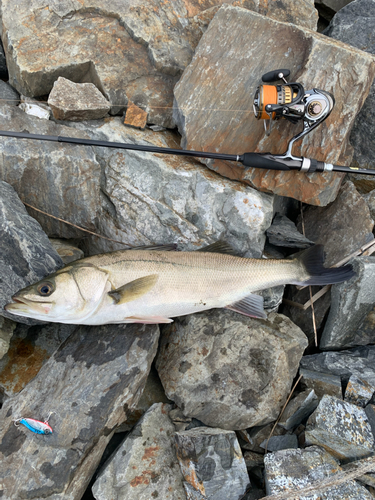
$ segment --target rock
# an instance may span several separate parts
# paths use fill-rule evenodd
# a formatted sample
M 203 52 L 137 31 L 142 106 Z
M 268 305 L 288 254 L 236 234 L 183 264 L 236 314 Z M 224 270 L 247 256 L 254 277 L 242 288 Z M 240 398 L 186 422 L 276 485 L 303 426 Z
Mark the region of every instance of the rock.
M 375 342 L 375 334 L 371 327 L 367 329 L 364 324 L 369 314 L 373 312 L 375 305 L 375 292 L 373 289 L 373 282 L 375 275 L 375 256 L 359 257 L 351 260 L 357 275 L 347 282 L 333 286 L 331 292 L 331 308 L 322 335 L 320 343 L 320 349 L 325 350 L 332 350 L 346 348 L 358 345 L 366 344 Z
M 293 286 L 287 286 L 284 294 L 282 307 L 280 308 L 279 312 L 287 316 L 308 336 L 309 346 L 315 345 L 315 335 L 312 311 L 311 306 L 304 310 L 303 306 L 310 300 L 310 291 L 309 287 L 300 288 Z M 315 325 L 319 336 L 331 304 L 331 292 L 329 289 L 324 295 L 314 302 Z M 311 292 L 312 296 L 319 292 L 322 288 L 318 286 L 311 286 Z M 299 307 L 298 307 L 293 304 L 299 304 Z
M 329 26 L 324 32 L 325 35 L 341 41 L 371 54 L 375 54 L 375 45 L 373 35 L 373 30 L 375 15 L 375 5 L 373 0 L 356 0 L 355 2 L 351 2 L 340 10 L 333 18 Z M 350 136 L 350 142 L 354 148 L 353 166 L 364 168 L 375 168 L 373 153 L 375 146 L 375 120 L 373 114 L 373 110 L 375 106 L 375 86 L 373 82 L 368 96 L 361 110 L 356 117 Z M 372 189 L 375 188 L 374 178 L 371 176 Z M 359 179 L 355 175 L 351 177 Z
M 371 385 L 366 381 L 354 375 L 351 375 L 345 391 L 344 400 L 351 403 L 359 406 L 364 407 L 368 404 L 372 397 L 375 392 L 375 385 Z
M 0 97 L 1 101 L 0 101 L 2 104 L 6 104 L 10 106 L 18 106 L 18 105 L 20 101 L 20 94 L 11 86 L 7 83 L 2 80 L 0 80 Z M 0 69 L 1 67 L 1 62 L 0 64 Z
M 147 112 L 146 112 L 138 106 L 130 102 L 127 108 L 125 117 L 124 122 L 125 125 L 144 130 L 147 124 Z
M 294 223 L 289 219 L 287 217 L 280 214 L 276 214 L 271 226 L 266 232 L 269 241 L 272 245 L 284 247 L 298 248 L 305 249 L 315 244 L 311 241 L 298 231 Z
M 279 425 L 287 430 L 290 430 L 295 428 L 302 422 L 309 417 L 318 405 L 318 399 L 313 389 L 309 390 L 306 390 L 300 393 L 294 398 L 289 402 L 279 420 L 278 425 Z M 270 451 L 275 451 L 270 449 L 269 447 Z
M 340 399 L 342 399 L 342 389 L 341 380 L 340 376 L 334 375 L 333 374 L 310 370 L 305 368 L 300 368 L 300 375 L 302 375 L 301 384 L 308 389 L 313 389 L 316 395 L 319 400 L 325 395 L 330 395 Z M 304 359 L 303 357 L 301 363 L 302 363 Z
M 76 260 L 80 259 L 84 257 L 84 253 L 82 250 L 66 241 L 67 240 L 63 240 L 56 238 L 50 238 L 50 242 L 57 252 L 63 261 L 65 265 Z
M 264 301 L 263 305 L 266 312 L 268 313 L 277 311 L 283 299 L 285 287 L 285 285 L 281 285 L 279 286 L 268 288 L 255 293 L 263 297 Z
M 307 445 L 315 444 L 324 448 L 330 453 L 340 460 L 349 461 L 371 455 L 375 451 L 374 446 L 374 437 L 364 409 L 331 396 L 326 395 L 321 400 L 317 408 L 307 421 L 305 435 Z
M 289 490 L 301 490 L 301 493 L 316 483 L 318 484 L 324 480 L 339 474 L 342 469 L 334 458 L 325 450 L 316 446 L 312 446 L 305 449 L 289 450 L 283 450 L 272 453 L 265 456 L 265 468 L 266 490 L 268 495 L 285 493 Z M 320 498 L 323 500 L 332 500 L 340 498 L 344 498 L 350 500 L 370 500 L 372 497 L 368 491 L 353 480 L 337 486 L 333 486 L 325 490 L 319 491 L 319 487 L 310 495 L 305 494 L 297 498 L 306 499 Z
M 363 195 L 364 198 L 368 206 L 370 212 L 370 216 L 375 220 L 375 190 L 373 190 L 368 193 Z M 355 185 L 355 180 L 353 180 L 353 181 Z
M 347 181 L 342 187 L 335 201 L 326 207 L 304 207 L 303 215 L 305 228 L 306 237 L 318 244 L 323 244 L 326 254 L 325 266 L 329 267 L 337 263 L 357 250 L 374 238 L 372 231 L 374 226 L 374 222 L 370 215 L 366 202 L 356 189 L 352 182 Z M 301 218 L 299 218 L 298 227 L 302 227 Z
M 287 143 L 297 132 L 294 125 L 281 120 L 274 128 L 269 138 L 264 135 L 263 124 L 251 117 L 252 96 L 264 73 L 276 68 L 284 67 L 292 69 L 290 80 L 302 82 L 307 90 L 312 87 L 330 90 L 336 97 L 336 106 L 325 123 L 313 133 L 306 136 L 298 147 L 294 146 L 294 154 L 334 163 L 348 163 L 351 159 L 348 143 L 349 134 L 356 114 L 360 109 L 368 93 L 375 71 L 375 64 L 370 56 L 347 45 L 341 44 L 303 28 L 279 22 L 240 8 L 226 5 L 220 8 L 202 37 L 191 62 L 174 89 L 175 101 L 174 117 L 182 137 L 182 146 L 187 149 L 202 150 L 239 154 L 250 151 L 281 153 L 287 149 Z M 259 169 L 244 170 L 240 164 L 208 159 L 207 166 L 225 176 L 248 183 L 260 190 L 294 198 L 310 204 L 325 206 L 336 198 L 343 174 L 329 173 L 309 175 L 297 172 L 275 172 Z M 327 65 L 333 69 L 327 73 L 320 70 Z M 293 68 L 288 58 L 293 53 Z M 358 90 L 357 94 L 352 92 L 354 84 Z M 328 153 L 325 144 L 330 144 Z M 352 67 L 348 73 L 345 67 Z M 238 68 L 252 68 L 243 71 Z M 228 113 L 222 110 L 235 110 Z M 209 121 L 210 127 L 204 126 Z
M 135 408 L 129 410 L 126 421 L 116 429 L 116 433 L 130 431 L 145 413 L 154 405 L 160 403 L 172 403 L 166 396 L 158 375 L 156 369 L 152 366 L 149 373 L 141 396 Z M 174 424 L 173 418 L 172 420 Z
M 265 231 L 271 223 L 273 207 L 273 196 L 258 192 L 250 187 L 225 179 L 209 170 L 194 159 L 134 151 L 95 148 L 96 159 L 103 167 L 102 194 L 102 211 L 99 218 L 97 232 L 109 238 L 136 246 L 158 243 L 178 243 L 183 250 L 194 250 L 223 238 L 241 255 L 249 257 L 261 257 L 265 238 Z M 75 124 L 82 127 L 95 139 L 177 148 L 176 136 L 170 132 L 156 133 L 150 130 L 140 131 L 124 127 L 120 118 L 116 117 L 100 124 L 100 126 Z M 98 253 L 124 248 L 107 240 L 91 237 L 86 240 L 88 253 Z
M 260 446 L 262 442 L 270 438 L 270 436 L 280 436 L 286 433 L 285 429 L 278 425 L 274 426 L 274 423 L 272 423 L 262 426 L 255 426 L 249 429 L 237 431 L 240 436 L 245 443 L 241 445 L 244 449 L 259 453 L 264 453 L 264 449 Z
M 8 351 L 10 342 L 13 332 L 16 327 L 16 323 L 4 317 L 0 316 L 0 360 L 5 356 Z
M 147 500 L 157 498 L 169 500 L 186 500 L 183 484 L 183 477 L 176 456 L 174 440 L 175 429 L 168 415 L 171 405 L 158 403 L 151 406 L 136 426 L 112 456 L 105 464 L 94 484 L 92 490 L 94 497 L 98 500 L 106 500 L 113 498 L 120 500 Z
M 319 13 L 323 14 L 324 17 L 330 21 L 334 15 L 353 0 L 318 0 L 316 3 L 316 8 L 318 9 Z
M 250 481 L 240 447 L 234 432 L 214 428 L 200 427 L 189 431 L 177 432 L 175 436 L 177 457 L 179 461 L 182 473 L 186 482 L 184 482 L 187 498 L 194 500 L 199 499 L 226 500 L 230 498 L 240 498 L 245 492 Z
M 296 434 L 287 434 L 279 436 L 271 436 L 270 438 L 263 441 L 260 446 L 270 452 L 287 449 L 298 448 L 298 440 Z
M 4 310 L 4 306 L 10 301 L 13 294 L 28 285 L 39 280 L 55 271 L 63 265 L 62 261 L 49 242 L 38 222 L 28 215 L 24 206 L 11 186 L 5 182 L 0 181 L 0 238 L 1 242 L 0 269 L 1 282 L 0 287 L 0 305 L 1 315 L 14 320 L 14 316 Z M 30 324 L 30 319 L 17 317 L 15 321 Z
M 41 325 L 29 326 L 18 324 L 13 334 L 7 354 L 0 361 L 0 386 L 8 397 L 14 396 L 26 387 L 29 382 L 37 375 L 42 367 L 66 339 L 74 332 L 77 327 L 76 325 L 70 325 L 48 323 Z
M 91 83 L 75 83 L 63 77 L 59 77 L 55 82 L 48 98 L 48 103 L 56 120 L 71 120 L 76 121 L 100 119 L 106 116 L 109 112 L 111 107 L 109 102 L 105 98 L 101 92 Z
M 365 408 L 365 413 L 370 424 L 374 437 L 375 439 L 375 405 L 371 404 L 368 404 Z
M 301 357 L 307 342 L 303 333 L 284 316 L 271 313 L 267 320 L 256 320 L 227 310 L 212 310 L 207 313 L 185 316 L 164 328 L 156 364 L 157 369 L 168 398 L 175 402 L 186 416 L 197 418 L 207 425 L 232 430 L 242 429 L 267 423 L 275 420 L 287 397 Z
M 100 207 L 100 172 L 101 168 L 90 147 L 77 145 L 60 144 L 52 142 L 0 137 L 0 175 L 2 179 L 11 184 L 23 201 L 38 209 L 90 231 L 95 231 Z M 0 114 L 0 130 L 9 129 L 37 134 L 88 138 L 85 133 L 25 114 L 16 107 L 2 106 Z M 43 229 L 48 235 L 63 238 L 81 238 L 88 234 L 72 226 L 28 208 L 33 217 L 42 225 Z
M 27 498 L 31 500 L 43 498 L 62 498 L 69 500 L 81 498 L 116 427 L 125 420 L 128 409 L 136 405 L 141 394 L 158 344 L 159 331 L 156 325 L 132 325 L 108 325 L 97 327 L 80 326 L 61 346 L 20 393 L 6 400 L 1 411 L 0 446 L 1 463 L 0 480 L 8 498 Z M 48 420 L 54 432 L 48 436 L 38 436 L 23 426 L 14 426 L 13 419 L 28 416 L 39 419 L 46 417 L 50 411 L 54 412 Z M 17 470 L 18 480 L 14 481 L 12 471 Z
M 375 384 L 375 346 L 363 346 L 337 352 L 326 352 L 318 354 L 304 356 L 301 360 L 301 368 L 324 373 L 329 373 L 341 377 L 342 382 L 346 385 L 351 375 L 355 375 L 360 378 L 368 382 L 372 385 Z
M 223 3 L 225 0 L 208 0 L 200 3 L 193 0 L 177 0 L 163 5 L 157 0 L 150 0 L 147 5 L 130 1 L 91 0 L 50 2 L 46 4 L 37 0 L 32 5 L 26 0 L 20 0 L 15 10 L 10 0 L 3 0 L 2 11 L 2 22 L 4 46 L 8 61 L 10 82 L 26 95 L 45 95 L 49 93 L 57 77 L 61 76 L 81 83 L 88 82 L 95 84 L 112 104 L 112 114 L 122 114 L 129 100 L 142 107 L 147 108 L 150 123 L 171 127 L 175 125 L 172 118 L 173 88 L 185 68 L 189 63 L 202 33 L 201 28 L 194 18 L 204 10 Z M 297 8 L 292 0 L 260 4 L 241 0 L 240 4 L 289 22 L 298 22 L 315 30 L 317 15 L 312 0 L 301 3 Z

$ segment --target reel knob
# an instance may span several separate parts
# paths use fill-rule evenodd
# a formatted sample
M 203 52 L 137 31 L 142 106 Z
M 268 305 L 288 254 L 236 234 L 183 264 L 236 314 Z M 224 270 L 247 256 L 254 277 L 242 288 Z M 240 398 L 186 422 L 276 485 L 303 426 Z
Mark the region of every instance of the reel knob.
M 278 70 L 274 70 L 267 73 L 262 76 L 262 81 L 265 82 L 269 83 L 270 82 L 274 82 L 281 79 L 284 79 L 290 75 L 290 70 L 286 69 L 276 69 Z

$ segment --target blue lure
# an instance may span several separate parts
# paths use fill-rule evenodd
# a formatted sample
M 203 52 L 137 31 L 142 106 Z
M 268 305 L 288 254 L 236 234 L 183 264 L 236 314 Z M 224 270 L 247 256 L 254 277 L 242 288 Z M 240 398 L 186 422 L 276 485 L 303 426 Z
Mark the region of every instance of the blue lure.
M 52 433 L 53 431 L 51 427 L 48 423 L 48 419 L 52 413 L 52 411 L 45 421 L 40 421 L 35 419 L 29 418 L 20 418 L 15 420 L 14 423 L 17 427 L 20 423 L 26 427 L 31 431 L 37 434 L 47 435 Z

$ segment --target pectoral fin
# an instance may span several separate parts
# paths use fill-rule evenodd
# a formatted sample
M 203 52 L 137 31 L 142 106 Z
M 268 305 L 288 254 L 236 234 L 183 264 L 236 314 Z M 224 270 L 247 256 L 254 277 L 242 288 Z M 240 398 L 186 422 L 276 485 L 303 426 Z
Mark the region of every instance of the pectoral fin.
M 121 304 L 135 300 L 139 298 L 151 290 L 157 282 L 158 276 L 157 274 L 153 274 L 137 279 L 126 284 L 115 290 L 108 292 L 108 293 L 114 300 L 117 305 Z
M 263 297 L 255 294 L 250 294 L 250 295 L 233 304 L 226 306 L 226 308 L 247 316 L 258 318 L 266 319 L 267 316 L 263 308 Z

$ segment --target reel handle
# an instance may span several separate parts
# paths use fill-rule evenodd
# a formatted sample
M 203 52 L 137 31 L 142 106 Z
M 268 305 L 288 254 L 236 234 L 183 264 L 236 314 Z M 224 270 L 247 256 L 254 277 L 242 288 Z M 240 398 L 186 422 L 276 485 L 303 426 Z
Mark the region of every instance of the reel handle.
M 276 69 L 278 70 L 274 70 L 267 73 L 262 76 L 262 81 L 265 82 L 273 82 L 289 76 L 290 74 L 290 70 L 286 69 Z

